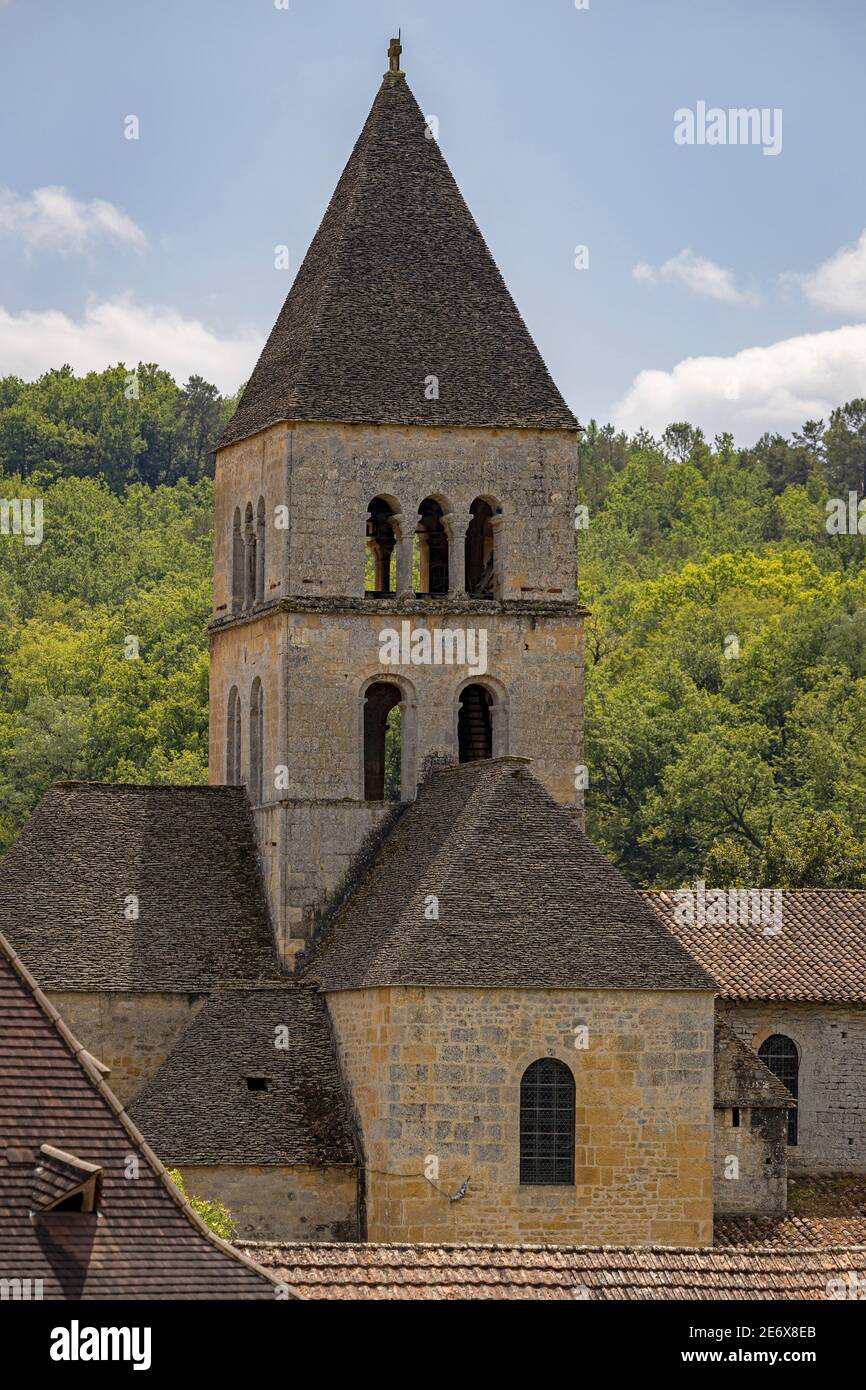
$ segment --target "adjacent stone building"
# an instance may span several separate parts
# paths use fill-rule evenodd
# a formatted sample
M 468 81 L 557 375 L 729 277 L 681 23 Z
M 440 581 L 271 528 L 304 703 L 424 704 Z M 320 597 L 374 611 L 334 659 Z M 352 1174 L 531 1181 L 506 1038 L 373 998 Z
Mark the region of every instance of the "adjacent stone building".
M 687 949 L 713 976 L 719 985 L 718 1016 L 768 1065 L 797 1103 L 789 1108 L 787 1162 L 791 1173 L 866 1173 L 866 892 L 855 890 L 783 890 L 779 893 L 780 919 L 777 929 L 737 920 L 718 925 L 682 922 L 671 893 L 648 892 L 643 895 Z
M 788 1112 L 792 1102 L 790 1093 L 727 1023 L 717 1021 L 715 1031 L 715 1095 L 714 1213 L 718 1215 L 743 1214 L 769 1216 L 785 1212 L 787 1192 L 787 1142 Z

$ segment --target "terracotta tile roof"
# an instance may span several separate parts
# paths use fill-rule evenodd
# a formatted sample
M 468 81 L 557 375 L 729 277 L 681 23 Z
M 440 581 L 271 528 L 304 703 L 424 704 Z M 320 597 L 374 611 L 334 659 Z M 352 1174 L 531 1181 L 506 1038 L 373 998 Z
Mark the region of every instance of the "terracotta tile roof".
M 681 1249 L 403 1245 L 256 1245 L 244 1246 L 256 1261 L 271 1269 L 292 1292 L 305 1299 L 462 1300 L 466 1299 L 599 1300 L 749 1300 L 826 1299 L 828 1281 L 855 1271 L 861 1278 L 866 1270 L 866 1249 L 780 1251 L 776 1250 Z
M 324 998 L 312 987 L 289 983 L 281 987 L 218 991 L 191 1023 L 167 1059 L 134 1099 L 129 1112 L 149 1141 L 170 1165 L 223 1163 L 266 1164 L 357 1165 L 357 1158 Z M 277 1031 L 285 1029 L 289 1047 L 276 1047 Z
M 843 1002 L 866 1002 L 866 890 L 781 889 L 781 932 L 767 935 L 761 925 L 706 925 L 677 922 L 673 891 L 646 890 L 641 895 L 692 955 L 718 982 L 722 998 Z
M 716 1247 L 743 1249 L 754 1247 L 765 1249 L 834 1249 L 858 1246 L 866 1248 L 866 1215 L 853 1215 L 829 1217 L 804 1217 L 788 1213 L 780 1217 L 735 1216 L 717 1217 L 714 1223 L 714 1242 Z
M 425 135 L 425 119 L 404 78 L 386 75 L 331 201 L 237 408 L 220 441 L 221 447 L 284 419 L 576 430 L 577 423 L 554 384 L 436 142 Z M 439 378 L 439 399 L 427 399 L 424 383 L 430 374 Z
M 847 1245 L 866 1245 L 866 1175 L 845 1173 L 815 1175 L 793 1175 L 788 1177 L 788 1211 L 779 1217 L 717 1217 L 713 1227 L 716 1246 L 731 1247 L 761 1246 L 775 1248 L 809 1247 L 817 1249 Z
M 3 861 L 0 876 L 0 926 L 45 990 L 134 990 L 206 992 L 217 984 L 280 978 L 258 863 L 255 833 L 245 789 L 224 787 L 145 787 L 66 782 L 51 786 Z M 125 915 L 130 898 L 137 898 L 138 917 L 132 920 Z
M 42 1280 L 44 1299 L 273 1299 L 273 1281 L 245 1257 L 212 1234 L 191 1210 L 82 1049 L 5 940 L 0 935 L 0 1276 L 6 1279 Z M 58 1195 L 57 1183 L 73 1178 L 76 1164 L 81 1178 L 98 1167 L 100 1184 L 98 1212 L 67 1210 L 34 1212 L 34 1192 L 43 1199 Z M 52 1174 L 36 1173 L 44 1164 L 46 1143 L 54 1165 Z M 129 1176 L 131 1158 L 138 1161 L 137 1177 Z
M 717 1021 L 715 1027 L 714 1070 L 714 1102 L 717 1107 L 793 1108 L 796 1104 L 784 1086 L 757 1055 L 742 1041 L 728 1024 Z
M 666 929 L 641 898 L 579 828 L 574 811 L 555 802 L 521 758 L 503 758 L 443 768 L 428 778 L 383 842 L 357 886 L 335 914 L 307 974 L 330 990 L 397 984 L 452 987 L 591 988 L 661 990 L 713 990 L 714 983 Z M 424 917 L 428 895 L 438 897 L 438 921 Z

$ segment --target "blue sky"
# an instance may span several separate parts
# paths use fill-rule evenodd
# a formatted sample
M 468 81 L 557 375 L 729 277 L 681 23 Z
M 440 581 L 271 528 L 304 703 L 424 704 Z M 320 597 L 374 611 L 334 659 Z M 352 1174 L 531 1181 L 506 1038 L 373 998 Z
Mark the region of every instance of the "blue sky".
M 79 370 L 118 360 L 157 360 L 181 377 L 195 370 L 231 391 L 248 375 L 369 110 L 383 72 L 389 36 L 403 26 L 403 65 L 421 107 L 438 118 L 441 146 L 557 382 L 579 417 L 659 430 L 671 419 L 688 418 L 711 434 L 726 427 L 747 444 L 766 428 L 787 430 L 866 390 L 866 202 L 863 197 L 866 17 L 864 0 L 592 0 L 581 10 L 570 0 L 288 0 L 288 10 L 269 0 L 0 0 L 0 371 L 30 376 L 68 359 Z M 782 110 L 782 150 L 771 156 L 754 144 L 684 145 L 674 142 L 675 111 L 706 107 Z M 274 246 L 289 246 L 290 273 L 274 267 Z M 123 138 L 128 115 L 139 118 L 139 140 Z M 576 246 L 588 247 L 588 269 L 575 269 Z

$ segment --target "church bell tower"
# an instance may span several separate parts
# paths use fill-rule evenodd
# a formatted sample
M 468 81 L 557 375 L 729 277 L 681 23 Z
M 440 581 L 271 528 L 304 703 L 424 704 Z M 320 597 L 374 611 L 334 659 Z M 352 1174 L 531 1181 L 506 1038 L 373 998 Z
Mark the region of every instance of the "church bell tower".
M 254 811 L 280 956 L 290 968 L 330 897 L 346 886 L 365 840 L 414 797 L 420 778 L 439 762 L 524 755 L 555 798 L 579 809 L 582 720 L 582 611 L 577 599 L 574 521 L 577 425 L 541 359 L 401 70 L 399 40 L 391 40 L 389 64 L 370 114 L 217 453 L 214 606 L 211 628 L 210 781 L 246 784 Z

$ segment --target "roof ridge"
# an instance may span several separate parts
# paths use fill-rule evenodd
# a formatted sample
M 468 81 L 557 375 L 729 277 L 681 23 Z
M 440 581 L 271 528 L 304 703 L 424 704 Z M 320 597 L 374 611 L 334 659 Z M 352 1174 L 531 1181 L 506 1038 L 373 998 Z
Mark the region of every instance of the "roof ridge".
M 385 937 L 387 945 L 396 946 L 391 959 L 391 969 L 397 969 L 411 952 L 412 940 L 424 918 L 417 915 L 411 922 L 405 919 L 410 905 L 420 897 L 423 901 L 431 894 L 430 877 L 447 877 L 453 862 L 467 846 L 466 822 L 470 817 L 474 820 L 479 810 L 489 803 L 506 771 L 491 760 L 478 760 L 483 762 L 483 768 L 465 801 L 450 823 L 448 831 L 437 851 L 425 865 L 415 889 L 407 898 L 397 918 L 398 923 L 408 929 L 402 933 L 398 931 Z

